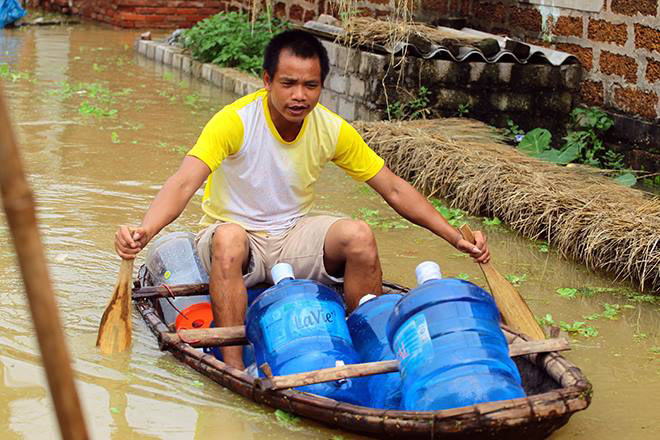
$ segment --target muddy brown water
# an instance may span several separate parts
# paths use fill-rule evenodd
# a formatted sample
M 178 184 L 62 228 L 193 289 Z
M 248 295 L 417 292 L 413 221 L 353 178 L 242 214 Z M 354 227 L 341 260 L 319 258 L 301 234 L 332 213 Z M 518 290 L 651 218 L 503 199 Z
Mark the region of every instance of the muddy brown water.
M 94 346 L 98 322 L 111 293 L 120 263 L 111 246 L 116 225 L 137 223 L 160 185 L 177 167 L 184 150 L 193 144 L 205 122 L 223 105 L 237 98 L 137 56 L 131 46 L 138 33 L 85 25 L 4 31 L 0 36 L 0 64 L 9 63 L 11 71 L 2 76 L 28 177 L 35 191 L 42 234 L 88 426 L 93 438 L 161 438 L 166 439 L 251 438 L 349 439 L 361 437 L 304 420 L 288 423 L 280 421 L 273 410 L 238 397 L 158 350 L 155 340 L 134 311 L 134 345 L 129 353 L 113 357 L 102 357 Z M 480 218 L 469 218 L 470 225 L 488 231 L 494 262 L 501 272 L 525 278 L 518 287 L 538 316 L 551 315 L 555 321 L 584 321 L 600 333 L 595 337 L 573 336 L 573 350 L 566 356 L 580 366 L 595 387 L 591 408 L 578 414 L 551 438 L 656 439 L 660 432 L 660 367 L 658 331 L 660 324 L 658 305 L 631 300 L 629 287 L 563 259 L 554 252 L 541 253 L 539 243 L 524 239 L 502 227 L 485 226 Z M 0 224 L 0 364 L 0 431 L 4 438 L 55 438 L 59 436 L 21 283 L 3 214 Z M 396 215 L 372 192 L 329 165 L 319 183 L 316 211 L 368 218 L 374 224 L 386 279 L 412 286 L 416 264 L 427 259 L 439 261 L 445 276 L 467 275 L 475 283 L 484 284 L 479 268 L 429 232 L 396 220 Z M 169 231 L 198 229 L 200 193 Z M 604 287 L 615 290 L 566 300 L 557 294 L 556 288 L 587 288 Z M 613 318 L 584 319 L 604 312 L 606 303 L 620 311 Z M 82 113 L 97 111 L 111 114 L 115 116 L 89 116 Z M 109 89 L 115 97 L 103 100 L 103 88 Z

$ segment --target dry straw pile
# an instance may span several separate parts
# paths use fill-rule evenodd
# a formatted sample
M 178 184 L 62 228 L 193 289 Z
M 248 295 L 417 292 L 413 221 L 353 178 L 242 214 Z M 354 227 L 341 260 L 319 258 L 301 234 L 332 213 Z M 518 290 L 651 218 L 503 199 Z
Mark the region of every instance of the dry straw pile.
M 479 122 L 462 119 L 445 119 L 408 122 L 357 122 L 356 127 L 370 146 L 382 156 L 393 171 L 427 194 L 445 197 L 455 206 L 474 214 L 497 216 L 518 232 L 529 238 L 544 238 L 564 255 L 584 262 L 588 267 L 639 283 L 641 290 L 660 294 L 660 199 L 636 190 L 619 185 L 610 179 L 592 173 L 559 166 L 528 157 L 500 141 L 493 128 Z
M 485 38 L 473 35 L 450 28 L 438 28 L 410 21 L 394 20 L 380 20 L 368 17 L 351 17 L 343 22 L 344 32 L 340 38 L 355 45 L 370 45 L 374 43 L 380 44 L 386 47 L 392 47 L 396 42 L 423 41 L 440 45 L 447 44 L 449 39 L 461 44 L 470 45 L 478 43 Z

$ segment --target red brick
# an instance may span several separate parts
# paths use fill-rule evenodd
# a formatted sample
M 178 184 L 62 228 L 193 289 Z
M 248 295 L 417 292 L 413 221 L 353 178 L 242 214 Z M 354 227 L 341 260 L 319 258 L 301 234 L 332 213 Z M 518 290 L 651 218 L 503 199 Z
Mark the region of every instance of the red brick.
M 660 52 L 660 30 L 638 24 L 635 24 L 635 46 L 638 48 L 644 48 L 653 51 Z
M 303 17 L 304 12 L 303 8 L 299 5 L 298 4 L 294 4 L 290 6 L 289 11 L 289 18 L 292 20 L 297 21 L 301 21 Z
M 193 15 L 198 13 L 198 9 L 196 8 L 177 8 L 176 11 L 177 14 L 182 15 Z
M 316 14 L 314 11 L 310 10 L 306 10 L 304 14 L 304 20 L 302 21 L 306 22 L 312 20 L 313 20 L 316 18 Z
M 656 109 L 658 101 L 658 97 L 654 91 L 643 91 L 636 88 L 617 87 L 614 91 L 614 103 L 620 110 L 652 119 L 657 118 Z
M 552 28 L 552 34 L 560 36 L 576 36 L 581 37 L 583 32 L 583 24 L 582 17 L 574 17 L 560 16 L 554 24 Z
M 525 8 L 513 7 L 510 12 L 509 23 L 511 27 L 516 27 L 532 33 L 540 33 L 542 29 L 542 17 L 539 11 L 533 8 Z
M 385 5 L 389 5 L 390 1 L 388 0 L 367 0 L 368 3 L 374 4 Z
M 624 46 L 627 40 L 627 24 L 613 24 L 604 20 L 592 20 L 589 21 L 588 30 L 588 38 L 594 40 L 598 41 L 614 43 L 620 46 Z
M 561 43 L 556 45 L 556 49 L 562 51 L 569 53 L 577 57 L 585 70 L 590 71 L 593 66 L 593 50 L 590 48 L 586 48 L 578 45 L 572 44 Z
M 118 18 L 120 20 L 125 21 L 125 20 L 129 21 L 133 21 L 144 20 L 145 16 L 144 15 L 126 12 L 120 12 Z
M 389 17 L 391 13 L 389 10 L 376 10 L 375 13 L 375 17 L 378 18 Z
M 487 24 L 496 23 L 504 23 L 506 18 L 506 7 L 501 3 L 496 4 L 480 2 L 474 6 L 474 12 L 477 18 L 482 21 L 489 23 Z
M 420 6 L 422 11 L 426 11 L 434 13 L 434 15 L 447 15 L 448 11 L 448 0 L 421 0 Z
M 650 16 L 655 16 L 657 12 L 657 0 L 612 0 L 611 8 L 612 12 L 625 15 L 632 16 L 638 14 Z
M 624 55 L 620 55 L 607 51 L 602 51 L 600 57 L 599 63 L 601 72 L 610 75 L 617 75 L 623 77 L 628 82 L 632 83 L 636 82 L 637 76 L 637 62 L 632 58 Z
M 283 18 L 286 17 L 286 7 L 285 3 L 281 2 L 277 2 L 279 3 L 276 3 L 274 9 L 274 13 L 275 17 L 279 18 Z
M 581 82 L 580 95 L 580 101 L 585 104 L 595 106 L 602 106 L 604 102 L 604 90 L 602 82 L 586 81 Z
M 660 62 L 651 59 L 647 59 L 646 79 L 649 83 L 653 83 L 660 80 Z

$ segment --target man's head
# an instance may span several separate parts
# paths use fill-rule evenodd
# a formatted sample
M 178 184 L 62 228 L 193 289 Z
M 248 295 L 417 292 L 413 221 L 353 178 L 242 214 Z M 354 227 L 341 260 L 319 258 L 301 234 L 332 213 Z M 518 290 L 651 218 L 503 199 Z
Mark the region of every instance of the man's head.
M 272 39 L 265 50 L 263 68 L 263 78 L 265 86 L 269 93 L 270 103 L 281 117 L 292 123 L 301 123 L 305 116 L 310 113 L 318 102 L 323 82 L 329 70 L 329 63 L 326 49 L 313 35 L 301 30 L 289 30 L 279 34 Z

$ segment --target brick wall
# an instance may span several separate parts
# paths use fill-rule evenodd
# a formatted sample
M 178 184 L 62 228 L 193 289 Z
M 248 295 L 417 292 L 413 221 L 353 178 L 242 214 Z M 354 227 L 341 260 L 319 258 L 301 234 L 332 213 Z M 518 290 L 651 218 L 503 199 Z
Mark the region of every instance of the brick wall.
M 28 5 L 44 7 L 48 9 L 70 14 L 80 15 L 98 21 L 125 28 L 159 28 L 172 29 L 190 27 L 199 21 L 218 12 L 232 9 L 229 0 L 205 0 L 191 1 L 167 0 L 28 0 Z
M 571 53 L 579 58 L 585 71 L 581 100 L 584 104 L 600 106 L 656 123 L 660 117 L 660 7 L 657 0 L 602 0 L 599 10 L 586 11 L 588 3 L 591 9 L 600 2 L 574 0 L 571 8 L 542 6 L 538 0 L 517 1 L 487 0 L 422 0 L 422 8 L 435 8 L 447 14 L 467 14 L 469 25 L 487 31 L 505 34 L 531 42 Z

